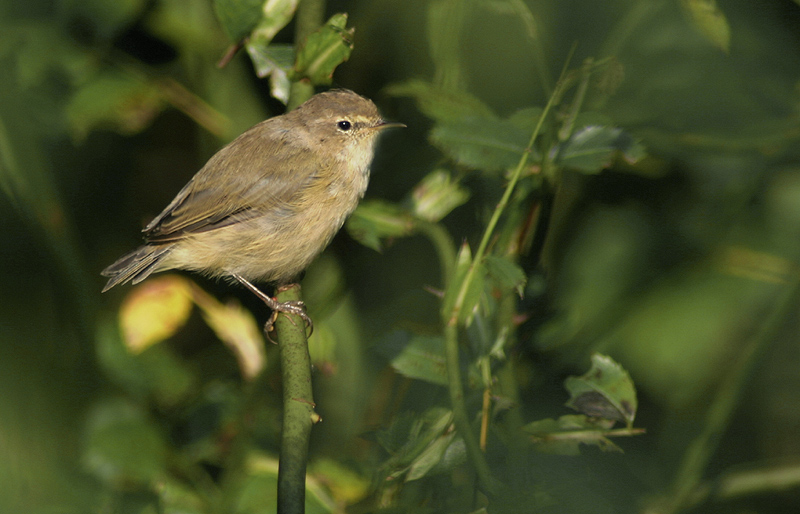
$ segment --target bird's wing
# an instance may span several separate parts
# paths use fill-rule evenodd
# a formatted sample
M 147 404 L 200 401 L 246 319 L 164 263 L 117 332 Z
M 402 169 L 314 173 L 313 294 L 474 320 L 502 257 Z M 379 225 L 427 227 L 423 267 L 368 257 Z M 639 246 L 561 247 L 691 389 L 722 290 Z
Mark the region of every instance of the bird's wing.
M 179 193 L 173 200 L 143 231 L 148 242 L 165 242 L 177 240 L 189 235 L 224 227 L 241 220 L 287 209 L 293 196 L 307 185 L 316 172 L 316 162 L 303 145 L 289 142 L 280 135 L 286 132 L 260 130 L 258 125 L 215 154 Z

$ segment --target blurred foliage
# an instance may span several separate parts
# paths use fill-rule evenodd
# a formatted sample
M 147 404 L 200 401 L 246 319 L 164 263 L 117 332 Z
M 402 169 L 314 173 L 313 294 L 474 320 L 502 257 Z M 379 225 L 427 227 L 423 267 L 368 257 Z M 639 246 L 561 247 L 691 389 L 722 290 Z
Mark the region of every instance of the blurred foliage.
M 3 230 L 0 326 L 0 512 L 273 513 L 280 423 L 280 378 L 275 349 L 257 330 L 269 314 L 246 291 L 194 277 L 165 276 L 102 296 L 99 270 L 137 243 L 136 229 L 158 212 L 214 151 L 251 125 L 284 109 L 292 79 L 353 89 L 376 100 L 385 116 L 409 126 L 386 136 L 378 150 L 368 196 L 328 251 L 307 271 L 302 287 L 316 329 L 311 341 L 316 409 L 325 421 L 313 428 L 306 506 L 309 512 L 797 512 L 800 484 L 800 345 L 796 344 L 800 247 L 800 30 L 800 4 L 775 0 L 643 0 L 329 1 L 326 26 L 297 49 L 292 42 L 297 1 L 193 0 L 1 2 L 0 6 L 0 220 Z

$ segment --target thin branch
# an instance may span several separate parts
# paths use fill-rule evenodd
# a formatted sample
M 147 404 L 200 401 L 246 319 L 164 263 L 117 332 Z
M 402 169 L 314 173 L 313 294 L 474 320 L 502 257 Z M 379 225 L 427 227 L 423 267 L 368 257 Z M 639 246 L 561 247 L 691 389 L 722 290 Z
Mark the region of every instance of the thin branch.
M 305 505 L 305 480 L 309 441 L 312 425 L 320 419 L 314 410 L 310 360 L 304 322 L 299 316 L 280 314 L 275 323 L 280 354 L 283 394 L 283 416 L 278 481 L 278 514 L 303 514 Z M 300 300 L 300 289 L 297 284 L 278 292 L 277 299 L 281 302 Z
M 493 212 L 474 257 L 473 261 L 462 283 L 451 314 L 445 323 L 452 324 L 457 323 L 459 313 L 462 307 L 472 281 L 479 265 L 482 261 L 499 220 L 505 209 L 527 162 L 536 139 L 540 133 L 545 119 L 554 105 L 556 100 L 561 97 L 568 64 L 572 54 L 572 51 L 565 64 L 555 90 L 549 98 L 547 103 L 541 114 L 524 152 L 521 156 L 517 165 L 513 171 L 504 193 Z
M 468 456 L 476 472 L 480 483 L 486 493 L 490 495 L 498 494 L 501 484 L 492 477 L 490 469 L 470 424 L 463 396 L 463 390 L 459 356 L 459 351 L 457 333 L 458 329 L 455 324 L 446 324 L 444 331 L 447 372 L 448 376 L 448 384 L 455 426 L 465 443 Z
M 482 487 L 489 494 L 498 493 L 501 484 L 493 478 L 479 442 L 470 425 L 464 400 L 463 386 L 460 368 L 458 337 L 458 320 L 471 282 L 483 258 L 498 222 L 512 194 L 526 164 L 531 150 L 546 118 L 556 101 L 561 95 L 569 59 L 565 64 L 555 91 L 550 97 L 531 136 L 525 151 L 513 172 L 502 198 L 495 209 L 485 231 L 472 263 L 460 284 L 449 284 L 449 287 L 460 287 L 452 312 L 443 312 L 446 364 L 448 375 L 448 385 L 456 429 L 464 441 L 469 459 L 475 469 Z
M 440 267 L 443 279 L 443 289 L 448 288 L 448 281 L 452 278 L 454 265 L 456 258 L 456 252 L 455 245 L 451 236 L 443 226 L 437 223 L 433 223 L 419 218 L 414 218 L 414 224 L 416 229 L 430 240 L 434 248 L 439 259 Z
M 310 359 L 304 321 L 298 316 L 279 315 L 275 323 L 279 341 L 283 390 L 283 407 L 284 411 L 279 462 L 277 514 L 303 514 L 305 510 L 305 483 L 309 441 L 312 425 L 321 419 L 314 409 Z M 296 14 L 295 49 L 299 48 L 308 36 L 322 25 L 325 8 L 325 0 L 301 0 Z M 291 88 L 288 108 L 295 108 L 314 94 L 313 84 L 305 82 L 294 82 Z M 277 292 L 277 299 L 281 302 L 301 300 L 299 284 Z

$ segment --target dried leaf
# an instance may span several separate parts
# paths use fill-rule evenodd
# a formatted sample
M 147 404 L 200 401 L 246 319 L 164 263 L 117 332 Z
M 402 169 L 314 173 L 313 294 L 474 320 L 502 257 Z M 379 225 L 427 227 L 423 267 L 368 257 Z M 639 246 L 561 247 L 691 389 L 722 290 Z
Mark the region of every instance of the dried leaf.
M 242 376 L 247 380 L 252 380 L 262 371 L 266 362 L 266 356 L 262 331 L 252 314 L 236 302 L 223 304 L 195 287 L 194 294 L 194 299 L 203 314 L 204 319 L 220 339 L 224 343 L 229 347 L 236 357 Z
M 192 308 L 191 285 L 186 279 L 176 275 L 171 275 L 151 279 L 133 288 L 122 303 L 120 310 L 120 326 L 124 342 L 130 352 L 139 353 L 149 347 L 170 337 L 186 323 Z

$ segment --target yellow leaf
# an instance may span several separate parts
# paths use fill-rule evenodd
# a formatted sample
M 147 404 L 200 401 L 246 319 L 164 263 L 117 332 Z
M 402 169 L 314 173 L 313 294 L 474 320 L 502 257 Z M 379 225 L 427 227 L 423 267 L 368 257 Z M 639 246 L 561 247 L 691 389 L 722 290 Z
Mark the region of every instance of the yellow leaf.
M 129 351 L 139 353 L 151 346 L 172 336 L 187 320 L 191 311 L 192 301 L 190 294 L 190 283 L 178 275 L 171 275 L 149 280 L 136 287 L 127 295 L 120 309 L 120 325 L 123 339 Z
M 369 492 L 370 485 L 370 481 L 366 478 L 340 463 L 334 460 L 327 458 L 323 458 L 313 463 L 310 474 L 317 480 L 328 487 L 333 498 L 337 503 L 345 505 L 352 505 L 360 501 L 366 497 Z
M 206 322 L 216 334 L 230 349 L 236 357 L 242 375 L 247 381 L 255 378 L 265 366 L 266 358 L 264 343 L 260 328 L 252 314 L 236 302 L 223 304 L 203 291 L 198 287 L 193 287 L 193 297 L 195 302 L 201 310 Z

